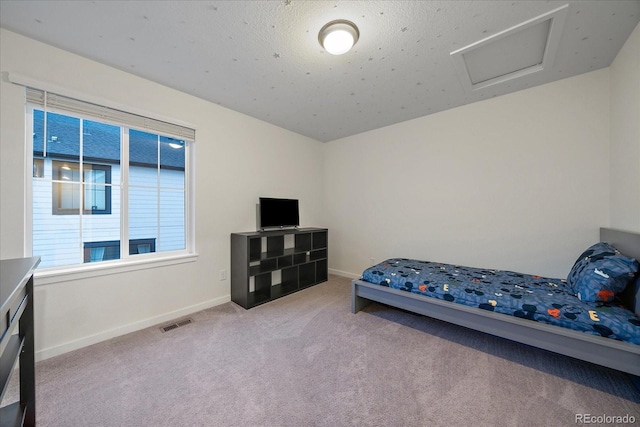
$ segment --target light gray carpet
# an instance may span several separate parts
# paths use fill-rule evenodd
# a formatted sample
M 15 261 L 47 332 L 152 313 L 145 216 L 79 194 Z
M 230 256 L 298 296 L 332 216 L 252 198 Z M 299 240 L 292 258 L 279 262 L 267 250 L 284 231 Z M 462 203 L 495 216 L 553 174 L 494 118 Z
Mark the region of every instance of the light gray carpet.
M 374 303 L 356 315 L 350 313 L 350 280 L 332 275 L 328 282 L 247 311 L 230 302 L 192 315 L 194 323 L 163 334 L 156 326 L 37 363 L 37 421 L 40 426 L 464 426 L 526 426 L 575 425 L 575 414 L 633 415 L 640 421 L 640 393 L 625 374 Z

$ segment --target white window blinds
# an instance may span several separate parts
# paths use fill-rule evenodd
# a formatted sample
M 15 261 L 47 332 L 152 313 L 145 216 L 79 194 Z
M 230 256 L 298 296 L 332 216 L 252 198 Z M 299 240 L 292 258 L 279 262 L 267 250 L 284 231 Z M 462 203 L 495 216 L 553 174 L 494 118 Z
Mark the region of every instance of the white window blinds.
M 26 87 L 26 97 L 28 102 L 42 107 L 46 109 L 51 109 L 59 108 L 69 112 L 73 112 L 83 115 L 88 115 L 109 122 L 130 127 L 141 130 L 146 130 L 153 131 L 168 136 L 195 141 L 195 130 L 187 127 L 111 108 L 38 89 Z

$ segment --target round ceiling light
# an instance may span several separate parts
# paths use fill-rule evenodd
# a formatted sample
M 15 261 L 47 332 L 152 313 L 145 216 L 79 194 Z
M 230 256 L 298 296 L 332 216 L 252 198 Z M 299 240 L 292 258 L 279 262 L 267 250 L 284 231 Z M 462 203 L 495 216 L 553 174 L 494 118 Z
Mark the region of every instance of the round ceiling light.
M 349 51 L 358 40 L 359 36 L 359 31 L 355 24 L 346 20 L 336 20 L 330 22 L 323 26 L 319 33 L 318 39 L 321 45 L 328 53 L 335 55 L 340 55 Z

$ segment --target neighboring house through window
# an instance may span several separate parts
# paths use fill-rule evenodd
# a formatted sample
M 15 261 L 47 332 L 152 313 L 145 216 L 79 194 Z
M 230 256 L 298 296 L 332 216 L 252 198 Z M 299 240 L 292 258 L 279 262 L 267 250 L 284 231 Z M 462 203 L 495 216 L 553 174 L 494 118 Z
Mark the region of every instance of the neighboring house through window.
M 157 253 L 188 252 L 191 247 L 188 214 L 192 201 L 189 196 L 189 152 L 193 141 L 175 134 L 194 131 L 162 122 L 156 123 L 151 119 L 143 120 L 138 116 L 103 108 L 100 119 L 95 119 L 91 113 L 96 106 L 56 95 L 53 99 L 58 105 L 54 108 L 42 100 L 44 92 L 27 89 L 28 100 L 34 101 L 29 107 L 27 113 L 32 132 L 32 170 L 31 253 L 41 257 L 40 267 L 47 268 L 122 259 Z M 104 110 L 114 116 L 115 120 L 104 119 Z M 73 107 L 66 111 L 65 104 L 73 103 Z M 147 122 L 157 126 L 144 126 Z M 174 135 L 167 131 L 177 130 Z

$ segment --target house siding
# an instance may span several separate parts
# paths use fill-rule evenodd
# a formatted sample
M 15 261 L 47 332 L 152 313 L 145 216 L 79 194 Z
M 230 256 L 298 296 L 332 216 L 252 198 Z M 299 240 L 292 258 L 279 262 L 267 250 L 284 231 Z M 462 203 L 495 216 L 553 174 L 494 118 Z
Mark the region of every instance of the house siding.
M 41 267 L 65 266 L 84 263 L 84 243 L 120 240 L 120 227 L 121 171 L 119 165 L 112 165 L 112 172 L 111 214 L 53 215 L 52 210 L 53 187 L 52 182 L 52 159 L 46 158 L 44 164 L 44 177 L 33 179 L 33 254 L 42 257 Z M 130 181 L 142 187 L 131 186 L 129 196 L 129 239 L 156 239 L 156 251 L 180 250 L 185 248 L 184 195 L 184 172 L 177 170 L 162 170 L 160 174 L 160 182 L 164 185 L 158 189 L 158 171 L 153 168 L 131 166 L 130 171 Z M 162 214 L 158 221 L 158 194 L 160 194 L 160 206 Z M 82 227 L 79 226 L 82 217 Z

